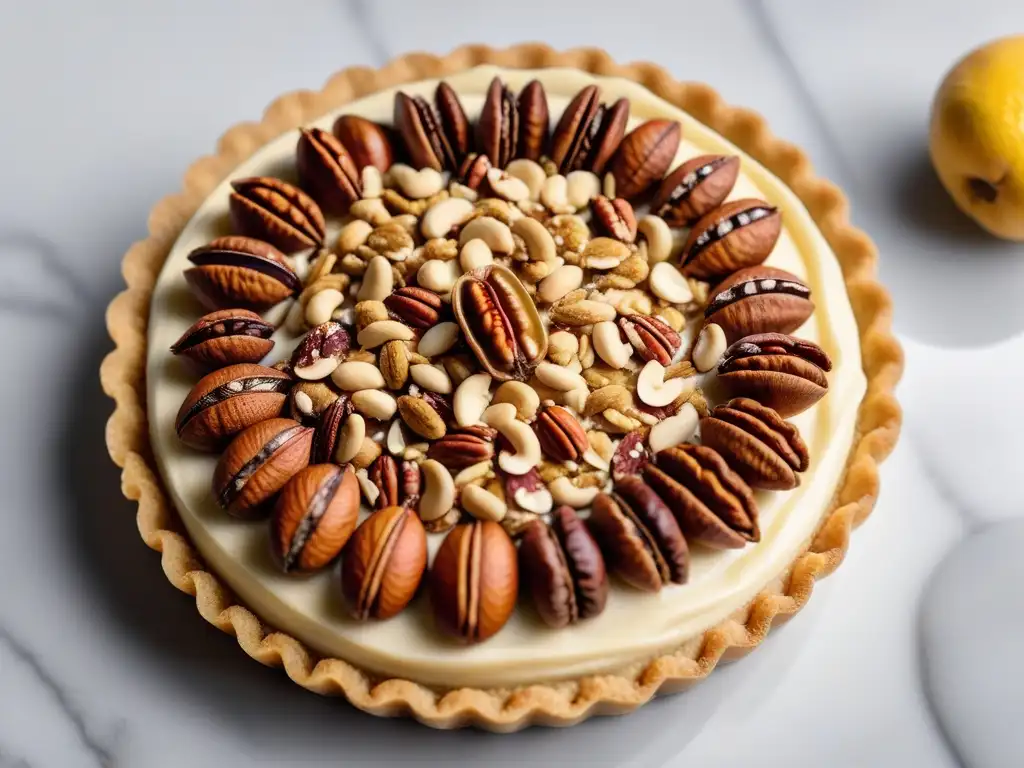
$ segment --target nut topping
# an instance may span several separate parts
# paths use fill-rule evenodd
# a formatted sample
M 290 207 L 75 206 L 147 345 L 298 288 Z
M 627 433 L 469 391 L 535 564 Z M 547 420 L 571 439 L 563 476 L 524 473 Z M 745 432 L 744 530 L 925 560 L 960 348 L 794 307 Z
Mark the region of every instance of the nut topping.
M 427 452 L 428 458 L 435 460 L 450 470 L 455 471 L 483 462 L 491 460 L 495 454 L 493 442 L 498 431 L 488 426 L 479 425 L 460 428 L 449 432 L 431 445 Z
M 291 361 L 292 371 L 297 378 L 308 380 L 319 380 L 331 375 L 351 348 L 351 335 L 341 324 L 334 322 L 325 322 L 311 329 L 295 349 Z
M 346 213 L 350 205 L 361 197 L 360 172 L 342 142 L 330 133 L 319 128 L 301 129 L 297 147 L 297 167 L 300 183 L 326 211 L 340 215 Z
M 647 431 L 641 429 L 626 434 L 619 443 L 611 459 L 611 472 L 613 481 L 617 483 L 624 478 L 639 475 L 650 460 L 650 454 L 646 445 Z
M 322 246 L 325 236 L 325 223 L 322 212 L 313 199 L 300 189 L 273 177 L 251 177 L 231 182 L 233 191 L 230 196 L 230 209 L 233 226 L 241 234 L 264 240 L 286 252 L 291 252 Z
M 538 519 L 527 525 L 519 551 L 520 571 L 523 575 L 524 585 L 543 621 L 551 627 L 560 628 L 598 615 L 605 609 L 609 588 L 603 556 L 587 527 L 572 508 L 564 506 L 555 510 L 550 526 Z
M 813 405 L 826 394 L 828 386 L 826 374 L 832 367 L 830 358 L 817 344 L 782 334 L 767 333 L 745 337 L 728 348 L 719 366 L 719 378 L 735 396 L 749 397 L 772 409 L 785 418 L 802 412 Z
M 654 463 L 648 464 L 643 471 L 643 478 L 658 494 L 674 513 L 681 529 L 689 542 L 699 542 L 711 548 L 741 548 L 748 542 L 757 542 L 760 538 L 757 520 L 757 509 L 751 490 L 738 474 L 732 471 L 718 452 L 705 445 L 683 445 L 656 453 Z
M 319 570 L 329 564 L 341 551 L 355 529 L 358 518 L 360 493 L 354 470 L 350 467 L 343 469 L 335 465 L 323 464 L 306 467 L 299 471 L 284 487 L 277 501 L 271 526 L 271 541 L 274 555 L 285 572 L 297 571 L 306 572 Z
M 511 90 L 506 87 L 499 78 L 495 77 L 490 84 L 477 124 L 477 144 L 482 152 L 499 169 L 504 168 L 511 159 L 516 156 L 519 128 L 519 114 L 517 101 Z
M 625 243 L 633 243 L 637 237 L 638 226 L 632 205 L 626 200 L 622 198 L 610 198 L 600 195 L 591 200 L 591 209 L 594 219 L 600 230 Z
M 394 123 L 405 145 L 413 164 L 417 168 L 428 167 L 438 171 L 445 170 L 457 170 L 460 160 L 443 128 L 437 115 L 426 99 L 420 96 L 412 97 L 400 91 L 396 94 L 394 109 Z
M 795 473 L 806 471 L 809 461 L 808 450 L 797 428 L 786 421 L 775 411 L 747 398 L 736 398 L 716 407 L 701 422 L 702 444 L 718 451 L 735 471 L 753 488 L 772 490 L 788 490 L 799 486 L 799 476 Z
M 453 311 L 467 341 L 482 366 L 495 378 L 503 381 L 512 379 L 525 380 L 534 366 L 545 357 L 547 349 L 547 332 L 532 299 L 516 276 L 505 267 L 493 265 L 462 276 L 457 282 L 452 293 Z
M 387 130 L 376 123 L 356 115 L 347 114 L 339 117 L 333 127 L 333 132 L 349 153 L 357 168 L 362 171 L 369 166 L 374 166 L 382 173 L 386 172 L 393 163 L 393 154 L 392 143 Z
M 433 292 L 422 288 L 407 286 L 396 290 L 384 300 L 384 304 L 395 319 L 410 327 L 423 330 L 428 329 L 440 322 L 444 305 L 440 297 Z
M 787 271 L 762 265 L 739 270 L 712 289 L 705 313 L 706 320 L 721 326 L 730 342 L 748 335 L 773 332 L 790 333 L 798 329 L 812 314 L 815 306 L 810 299 L 811 291 L 803 281 Z
M 470 149 L 471 140 L 470 131 L 470 124 L 456 92 L 443 80 L 438 86 L 435 92 L 435 106 L 440 119 L 441 129 L 450 144 L 456 165 L 452 166 L 453 171 Z
M 203 367 L 211 369 L 233 364 L 248 363 L 258 363 L 274 348 L 274 341 L 270 339 L 275 327 L 265 322 L 257 313 L 243 309 L 226 309 L 204 315 L 186 331 L 170 349 L 173 354 L 186 357 Z
M 657 362 L 666 367 L 672 364 L 682 345 L 682 340 L 679 334 L 658 317 L 631 314 L 618 318 L 619 325 L 628 340 L 644 360 Z
M 723 203 L 731 191 L 738 177 L 740 166 L 740 157 L 723 155 L 702 155 L 686 161 L 663 180 L 652 202 L 652 211 L 664 219 L 672 227 L 686 227 Z
M 520 93 L 517 104 L 519 120 L 519 130 L 516 157 L 536 161 L 546 152 L 548 143 L 549 115 L 548 105 L 544 86 L 537 80 L 531 80 Z
M 705 280 L 717 279 L 747 267 L 759 265 L 769 256 L 781 232 L 781 212 L 776 208 L 758 199 L 743 199 L 726 203 L 703 216 L 692 228 L 683 250 L 682 272 L 689 277 Z
M 368 478 L 378 491 L 375 508 L 380 509 L 395 506 L 413 507 L 419 502 L 423 484 L 419 465 L 411 461 L 398 461 L 386 454 L 382 454 L 371 465 L 368 472 Z
M 251 364 L 238 364 L 219 369 L 203 377 L 193 388 L 182 404 L 175 419 L 175 428 L 180 439 L 189 446 L 204 450 L 212 450 L 223 444 L 229 438 L 247 428 L 280 414 L 293 381 L 288 374 L 263 366 Z
M 494 635 L 505 625 L 514 608 L 519 585 L 516 549 L 510 537 L 499 524 L 492 521 L 475 521 L 471 523 L 457 525 L 445 538 L 435 556 L 430 575 L 430 593 L 435 618 L 440 629 L 464 642 L 472 643 L 484 641 Z
M 620 99 L 610 108 L 600 102 L 600 91 L 596 85 L 590 85 L 581 90 L 574 98 L 563 113 L 553 133 L 551 145 L 551 158 L 561 173 L 565 174 L 578 169 L 586 169 L 598 174 L 602 173 L 622 141 L 629 114 L 629 103 L 627 99 Z
M 642 194 L 653 184 L 659 181 L 668 169 L 676 154 L 681 136 L 681 128 L 678 122 L 664 120 L 647 120 L 624 137 L 612 162 L 610 169 L 615 179 L 615 189 L 618 197 L 629 199 L 637 197 Z
M 214 310 L 233 306 L 256 310 L 264 310 L 298 293 L 301 287 L 299 279 L 280 251 L 269 243 L 247 237 L 229 236 L 215 239 L 207 245 L 196 249 L 189 254 L 188 259 L 195 266 L 184 271 L 186 282 L 204 305 Z
M 569 461 L 580 462 L 590 447 L 586 432 L 572 413 L 561 406 L 553 405 L 541 410 L 534 425 L 543 452 L 554 461 Z
M 687 543 L 671 511 L 653 490 L 638 477 L 633 476 L 617 481 L 613 494 L 599 493 L 594 501 L 588 524 L 604 555 L 609 568 L 627 583 L 638 589 L 649 592 L 656 592 L 669 583 L 684 584 L 687 579 L 689 560 Z
M 426 533 L 421 522 L 413 510 L 406 507 L 393 506 L 376 511 L 360 525 L 346 547 L 342 562 L 341 577 L 342 591 L 352 616 L 359 620 L 386 620 L 400 613 L 414 597 L 426 569 L 427 551 Z
M 313 430 L 289 419 L 273 418 L 259 423 L 241 432 L 228 446 L 218 462 L 213 478 L 213 493 L 219 504 L 233 516 L 246 519 L 259 515 L 263 505 L 275 495 L 291 477 L 308 464 Z

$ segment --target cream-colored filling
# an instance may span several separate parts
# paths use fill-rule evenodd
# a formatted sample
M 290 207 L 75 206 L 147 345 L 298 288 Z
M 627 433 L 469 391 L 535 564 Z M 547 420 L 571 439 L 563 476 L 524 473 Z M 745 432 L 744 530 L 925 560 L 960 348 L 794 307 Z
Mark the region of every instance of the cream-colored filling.
M 436 632 L 423 594 L 402 614 L 390 621 L 359 623 L 348 616 L 342 603 L 336 568 L 304 579 L 280 574 L 269 557 L 268 525 L 235 521 L 216 506 L 210 487 L 217 456 L 189 450 L 177 440 L 173 426 L 176 412 L 196 379 L 167 349 L 201 313 L 181 277 L 189 251 L 228 231 L 228 182 L 222 183 L 187 224 L 168 258 L 153 294 L 149 331 L 148 398 L 152 445 L 166 484 L 190 536 L 209 566 L 265 621 L 321 651 L 377 673 L 442 686 L 498 687 L 568 678 L 615 669 L 680 645 L 738 610 L 792 561 L 814 532 L 831 501 L 852 443 L 858 406 L 865 391 L 857 329 L 837 261 L 803 205 L 783 183 L 725 139 L 631 81 L 596 77 L 573 70 L 523 71 L 481 67 L 446 79 L 459 93 L 471 118 L 478 113 L 489 81 L 498 74 L 515 90 L 537 76 L 545 84 L 553 117 L 557 117 L 580 87 L 598 81 L 606 100 L 627 96 L 631 102 L 631 126 L 647 118 L 666 117 L 681 122 L 684 136 L 675 164 L 701 153 L 730 153 L 742 156 L 742 171 L 731 198 L 760 197 L 783 210 L 784 231 L 767 263 L 798 274 L 810 285 L 817 310 L 798 335 L 818 342 L 834 360 L 828 396 L 815 407 L 794 419 L 810 447 L 811 465 L 795 492 L 759 494 L 762 541 L 738 551 L 716 552 L 693 547 L 689 582 L 649 596 L 615 583 L 603 615 L 566 629 L 551 630 L 521 608 L 495 638 L 474 647 L 462 647 Z M 296 132 L 287 133 L 264 147 L 231 174 L 233 178 L 263 174 L 292 178 Z M 392 119 L 393 89 L 347 105 L 343 110 L 387 123 Z M 436 80 L 403 86 L 404 91 L 431 96 Z M 329 130 L 337 114 L 330 114 L 315 123 Z M 294 340 L 280 339 L 278 350 L 287 355 Z M 430 536 L 432 553 L 443 537 Z

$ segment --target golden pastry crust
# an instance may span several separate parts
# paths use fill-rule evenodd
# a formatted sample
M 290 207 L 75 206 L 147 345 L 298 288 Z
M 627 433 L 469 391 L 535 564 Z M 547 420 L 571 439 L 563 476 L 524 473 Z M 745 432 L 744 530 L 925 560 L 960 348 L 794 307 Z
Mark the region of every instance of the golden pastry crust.
M 148 238 L 131 246 L 122 263 L 127 286 L 108 306 L 106 321 L 116 348 L 101 364 L 101 384 L 117 404 L 105 430 L 108 450 L 122 471 L 122 492 L 139 503 L 137 522 L 145 544 L 162 553 L 162 568 L 173 586 L 194 596 L 200 615 L 223 631 L 234 634 L 245 652 L 265 665 L 282 666 L 293 681 L 320 694 L 343 695 L 359 708 L 380 716 L 410 715 L 433 727 L 452 728 L 470 725 L 507 733 L 534 724 L 567 726 L 597 714 L 619 714 L 635 709 L 657 694 L 679 691 L 707 676 L 720 662 L 744 655 L 762 642 L 771 627 L 791 618 L 809 600 L 815 581 L 831 573 L 843 560 L 852 530 L 871 512 L 879 490 L 878 465 L 896 445 L 902 412 L 892 392 L 902 373 L 903 352 L 891 332 L 891 297 L 875 279 L 877 251 L 866 235 L 848 224 L 846 198 L 836 186 L 814 176 L 809 159 L 800 149 L 774 137 L 758 114 L 726 105 L 709 86 L 677 82 L 662 68 L 645 63 L 620 66 L 598 48 L 557 52 L 543 45 L 531 44 L 501 50 L 469 45 L 442 57 L 416 53 L 398 58 L 381 69 L 349 68 L 334 75 L 320 92 L 302 91 L 284 95 L 269 106 L 260 122 L 239 124 L 222 135 L 215 155 L 200 159 L 187 170 L 181 192 L 161 200 L 150 213 Z M 440 77 L 483 63 L 516 68 L 571 67 L 596 74 L 629 78 L 685 111 L 746 151 L 786 183 L 803 202 L 839 260 L 858 327 L 868 388 L 859 410 L 856 437 L 833 505 L 807 549 L 744 609 L 675 650 L 620 674 L 590 676 L 568 682 L 495 690 L 437 690 L 406 680 L 380 680 L 339 659 L 321 658 L 291 636 L 270 630 L 203 567 L 163 489 L 152 456 L 145 410 L 145 355 L 150 296 L 160 270 L 181 229 L 213 188 L 236 166 L 272 138 L 359 97 L 406 82 Z

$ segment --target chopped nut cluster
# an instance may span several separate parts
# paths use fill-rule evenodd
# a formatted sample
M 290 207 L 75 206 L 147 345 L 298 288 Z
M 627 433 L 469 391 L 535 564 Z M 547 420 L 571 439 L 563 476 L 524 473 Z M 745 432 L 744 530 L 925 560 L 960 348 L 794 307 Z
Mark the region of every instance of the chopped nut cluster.
M 738 548 L 759 538 L 753 488 L 793 488 L 808 461 L 798 430 L 782 418 L 812 406 L 827 391 L 828 358 L 818 346 L 789 336 L 813 311 L 809 288 L 793 275 L 763 265 L 781 232 L 781 212 L 761 200 L 727 201 L 740 169 L 736 156 L 700 156 L 674 167 L 682 127 L 653 119 L 628 130 L 629 101 L 605 105 L 595 85 L 574 97 L 549 137 L 545 88 L 535 80 L 517 94 L 495 79 L 476 124 L 469 121 L 456 93 L 442 82 L 432 99 L 398 93 L 393 134 L 362 118 L 341 116 L 332 131 L 302 130 L 296 151 L 300 188 L 270 176 L 235 181 L 230 203 L 235 234 L 193 251 L 185 279 L 211 312 L 188 330 L 172 350 L 211 369 L 183 403 L 176 426 L 181 439 L 198 450 L 222 450 L 213 491 L 229 513 L 248 520 L 271 508 L 275 550 L 284 570 L 317 570 L 342 557 L 342 591 L 356 619 L 386 619 L 404 609 L 426 577 L 439 627 L 464 641 L 479 642 L 497 633 L 512 613 L 521 580 L 545 621 L 557 628 L 599 614 L 609 598 L 608 573 L 642 590 L 686 583 L 689 543 Z M 273 368 L 256 364 L 275 347 L 271 327 L 256 313 L 284 301 L 293 302 L 281 332 L 294 342 Z M 722 364 L 722 382 L 740 397 L 710 410 L 702 387 Z M 399 136 L 413 165 L 394 163 L 390 135 Z M 428 572 L 427 535 L 447 536 Z M 376 510 L 356 528 L 360 507 Z

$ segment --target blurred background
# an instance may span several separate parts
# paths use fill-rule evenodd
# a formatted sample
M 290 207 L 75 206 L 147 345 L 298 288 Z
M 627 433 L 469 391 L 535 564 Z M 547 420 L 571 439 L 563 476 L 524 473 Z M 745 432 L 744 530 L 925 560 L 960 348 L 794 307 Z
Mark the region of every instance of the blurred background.
M 1021 766 L 1024 742 L 1016 721 L 1024 710 L 1022 505 L 1018 488 L 1024 371 L 1024 246 L 994 239 L 955 209 L 927 158 L 929 105 L 946 71 L 967 51 L 997 36 L 1024 31 L 1024 4 L 996 0 L 833 3 L 798 0 L 519 2 L 360 0 L 164 2 L 99 1 L 7 3 L 0 12 L 0 297 L 3 415 L 0 443 L 3 531 L 0 535 L 0 767 L 320 765 L 405 762 L 703 766 Z M 410 722 L 379 720 L 309 694 L 246 658 L 229 638 L 202 622 L 188 597 L 173 591 L 140 539 L 101 440 L 111 405 L 98 387 L 98 365 L 110 348 L 102 312 L 122 284 L 118 266 L 125 248 L 145 235 L 147 213 L 157 200 L 179 188 L 184 170 L 232 124 L 255 118 L 277 94 L 318 87 L 336 70 L 353 65 L 377 66 L 412 49 L 442 53 L 468 41 L 505 45 L 528 40 L 604 47 L 618 61 L 653 60 L 681 79 L 707 81 L 727 99 L 763 113 L 776 133 L 806 149 L 818 170 L 849 193 L 852 217 L 879 245 L 881 275 L 896 299 L 895 325 L 907 352 L 905 436 L 883 470 L 883 497 L 839 572 L 821 584 L 807 609 L 744 662 L 725 668 L 690 693 L 656 702 L 628 718 L 598 719 L 567 731 L 535 729 L 503 739 L 475 732 L 437 733 Z

